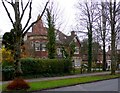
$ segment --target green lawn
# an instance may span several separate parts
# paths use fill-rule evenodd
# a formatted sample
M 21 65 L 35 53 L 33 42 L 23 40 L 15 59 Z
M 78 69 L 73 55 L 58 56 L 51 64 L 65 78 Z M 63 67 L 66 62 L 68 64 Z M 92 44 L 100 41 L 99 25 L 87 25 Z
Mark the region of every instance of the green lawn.
M 54 80 L 45 81 L 35 82 L 31 82 L 29 83 L 31 88 L 27 91 L 30 91 L 39 90 L 53 88 L 65 86 L 78 84 L 82 83 L 95 81 L 108 79 L 113 78 L 115 78 L 120 77 L 120 74 L 116 74 L 118 75 L 106 75 L 102 76 L 104 75 L 98 76 L 88 76 L 90 77 L 86 76 L 88 77 L 73 78 L 68 79 Z M 7 85 L 3 85 L 2 89 L 3 87 L 3 90 L 5 90 L 5 86 Z M 1 89 L 1 85 L 0 87 Z

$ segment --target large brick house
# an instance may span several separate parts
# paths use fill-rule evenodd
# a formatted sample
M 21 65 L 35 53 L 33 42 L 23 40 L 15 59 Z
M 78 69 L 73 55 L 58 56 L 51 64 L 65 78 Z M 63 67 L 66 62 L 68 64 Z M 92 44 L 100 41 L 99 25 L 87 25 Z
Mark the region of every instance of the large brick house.
M 47 31 L 45 27 L 43 25 L 42 20 L 39 20 L 32 28 L 32 32 L 28 32 L 25 38 L 26 38 L 26 41 L 25 41 L 28 46 L 27 49 L 29 48 L 28 52 L 29 51 L 32 53 L 28 53 L 31 54 L 32 57 L 45 58 L 47 58 L 48 54 L 47 50 L 46 49 L 46 45 L 48 41 L 47 38 Z
M 74 31 L 71 31 L 71 35 L 69 36 L 66 35 L 59 31 L 57 31 L 56 36 L 56 40 L 57 54 L 58 58 L 63 56 L 61 51 L 62 49 L 62 47 L 63 45 L 70 55 L 70 45 L 73 41 L 75 44 L 75 51 L 73 56 L 74 66 L 80 66 L 81 64 L 80 50 L 81 45 L 79 40 L 77 36 Z
M 46 48 L 46 45 L 48 41 L 47 36 L 47 31 L 46 27 L 43 26 L 42 20 L 39 20 L 32 28 L 32 32 L 28 32 L 26 36 L 25 37 L 26 50 L 28 50 L 29 54 L 29 56 L 33 57 L 42 58 L 47 58 L 48 56 L 48 52 Z M 68 36 L 64 34 L 58 30 L 55 31 L 56 35 L 56 56 L 57 58 L 61 58 L 62 57 L 61 48 L 63 46 L 67 49 L 69 49 L 69 46 L 72 41 L 76 42 L 75 43 L 75 52 L 73 58 L 75 65 L 76 66 L 80 66 L 81 59 L 80 56 L 80 42 L 77 36 L 78 35 L 75 35 L 74 31 L 72 31 L 70 36 Z

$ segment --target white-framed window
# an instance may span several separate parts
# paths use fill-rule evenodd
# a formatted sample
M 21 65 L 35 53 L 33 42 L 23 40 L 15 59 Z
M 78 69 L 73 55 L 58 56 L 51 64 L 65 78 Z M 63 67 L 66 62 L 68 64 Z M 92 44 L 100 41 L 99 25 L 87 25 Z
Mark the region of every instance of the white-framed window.
M 78 39 L 74 38 L 74 42 L 77 42 L 77 40 Z
M 46 51 L 46 43 L 41 42 L 37 41 L 33 44 L 33 46 L 35 49 L 35 51 Z
M 34 42 L 32 41 L 30 42 L 32 47 L 34 47 Z
M 57 33 L 56 38 L 56 40 L 59 40 L 59 35 Z
M 62 55 L 61 48 L 57 48 L 57 55 Z
M 74 54 L 79 54 L 79 47 L 75 47 L 75 51 Z
M 43 43 L 41 45 L 41 51 L 46 51 L 46 45 L 47 44 Z
M 35 44 L 35 51 L 40 51 L 40 42 L 36 41 Z

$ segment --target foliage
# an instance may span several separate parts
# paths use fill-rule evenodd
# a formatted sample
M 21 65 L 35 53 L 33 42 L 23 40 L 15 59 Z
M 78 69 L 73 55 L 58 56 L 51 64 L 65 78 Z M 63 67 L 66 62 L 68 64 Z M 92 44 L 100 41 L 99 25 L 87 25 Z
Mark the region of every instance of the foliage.
M 48 58 L 53 59 L 55 58 L 56 49 L 55 48 L 55 28 L 54 17 L 51 13 L 51 10 L 49 9 L 47 9 L 47 20 L 48 24 L 47 22 L 48 28 L 48 40 L 49 42 L 47 44 L 48 54 Z
M 11 30 L 10 32 L 6 32 L 3 36 L 2 44 L 4 45 L 6 49 L 10 50 L 14 50 L 15 36 L 14 31 L 16 30 L 12 29 Z
M 6 80 L 4 81 L 9 80 L 10 80 L 14 78 L 14 72 L 13 74 L 14 70 L 13 66 L 6 66 L 4 67 L 3 65 L 2 70 L 2 80 Z
M 26 48 L 29 48 L 31 46 L 22 45 L 21 48 L 22 52 L 21 50 L 21 58 L 26 58 L 30 56 L 29 54 L 30 54 L 27 50 Z M 30 50 L 30 52 L 31 52 L 31 51 Z
M 69 54 L 66 50 L 64 46 L 62 46 L 61 52 L 62 54 L 63 59 L 64 58 L 68 58 L 69 56 Z
M 21 65 L 23 73 L 23 76 L 31 76 L 35 75 L 34 76 L 38 75 L 43 76 L 52 76 L 59 75 L 67 73 L 70 73 L 72 69 L 72 62 L 68 59 L 42 59 L 26 58 L 22 58 L 21 61 Z M 13 66 L 13 64 L 8 64 L 8 62 L 4 62 L 3 67 L 6 68 L 8 67 L 6 66 Z M 4 69 L 3 74 L 5 77 L 8 73 L 8 71 L 6 70 L 5 71 Z M 9 70 L 13 72 L 9 74 L 11 74 L 15 73 L 11 70 Z
M 43 76 L 48 74 L 48 75 L 52 74 L 56 74 L 69 73 L 71 69 L 71 65 L 72 65 L 70 60 L 66 59 L 67 60 L 64 60 L 60 59 L 62 60 L 54 59 L 37 59 L 29 58 L 27 59 L 23 59 L 21 60 L 22 68 L 22 69 L 24 73 L 24 75 L 33 75 L 38 74 L 43 75 Z
M 101 46 L 99 42 L 92 42 L 92 56 L 93 54 L 92 60 L 93 62 L 97 62 L 98 56 L 101 51 L 100 51 L 101 49 L 102 51 Z M 88 39 L 84 39 L 81 43 L 82 47 L 81 45 L 81 50 L 80 51 L 82 56 L 84 56 L 84 55 L 89 53 L 87 53 L 88 51 Z
M 15 71 L 14 67 L 14 63 L 12 62 L 6 61 L 2 61 L 2 80 L 6 80 L 4 81 L 10 80 L 14 78 L 14 69 Z
M 7 50 L 6 48 L 2 48 L 2 61 L 5 62 L 5 61 L 9 62 L 13 62 L 14 60 L 13 55 L 11 51 L 12 50 Z
M 70 47 L 66 46 L 68 47 L 64 46 L 62 46 L 62 50 L 61 51 L 63 58 L 67 59 L 71 59 L 74 54 L 75 50 L 75 43 L 76 42 L 72 41 L 69 46 Z
M 74 55 L 75 49 L 75 42 L 73 40 L 70 44 L 70 58 Z
M 25 81 L 21 78 L 15 78 L 15 80 L 8 85 L 7 88 L 9 90 L 17 90 L 15 91 L 20 90 L 26 90 L 30 88 L 30 87 L 26 81 Z

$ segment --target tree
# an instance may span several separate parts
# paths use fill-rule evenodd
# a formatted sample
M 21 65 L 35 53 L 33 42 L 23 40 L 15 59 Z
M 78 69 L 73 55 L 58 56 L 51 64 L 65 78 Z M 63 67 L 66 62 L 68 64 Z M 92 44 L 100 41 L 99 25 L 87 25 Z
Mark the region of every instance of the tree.
M 92 56 L 93 54 L 92 62 L 97 62 L 98 61 L 98 57 L 101 49 L 101 45 L 97 42 L 93 41 L 92 44 Z M 81 41 L 81 50 L 80 50 L 82 58 L 85 54 L 89 53 L 88 52 L 88 39 L 83 39 L 83 41 Z
M 14 48 L 15 54 L 14 52 L 14 57 L 15 63 L 14 61 L 15 65 L 15 77 L 17 77 L 21 76 L 22 73 L 20 59 L 21 51 L 21 47 L 22 43 L 21 43 L 25 35 L 28 31 L 34 24 L 40 20 L 44 13 L 46 9 L 48 2 L 46 4 L 39 18 L 40 19 L 38 19 L 29 25 L 31 17 L 32 7 L 32 0 L 28 0 L 27 4 L 26 4 L 24 8 L 23 4 L 23 0 L 21 0 L 21 6 L 18 5 L 20 5 L 20 1 L 18 0 L 14 0 L 16 1 L 11 0 L 11 2 L 10 2 L 6 0 L 2 0 L 2 3 L 10 20 L 12 24 L 14 31 L 14 42 L 15 40 L 14 44 Z M 25 13 L 25 12 L 28 6 L 29 8 L 29 14 L 28 19 L 24 27 L 23 27 L 21 22 Z M 5 1 L 12 6 L 13 10 L 14 10 L 15 20 L 14 22 L 11 16 L 10 13 L 7 8 L 5 2 Z M 23 11 L 20 11 L 20 7 L 21 9 Z M 11 88 L 10 86 L 7 88 Z
M 14 30 L 13 28 L 10 32 L 6 32 L 3 36 L 2 44 L 3 44 L 5 48 L 9 50 L 14 51 L 14 45 L 15 41 L 14 43 L 15 40 L 14 35 Z
M 46 8 L 46 13 L 45 17 L 46 21 L 46 25 L 48 32 L 48 41 L 47 45 L 48 53 L 48 58 L 52 59 L 56 57 L 56 36 L 58 32 L 56 31 L 60 31 L 59 30 L 63 22 L 62 21 L 60 18 L 62 17 L 61 13 L 61 9 L 60 9 L 58 4 L 56 3 L 58 2 L 53 1 L 55 2 L 51 1 L 49 4 L 47 10 Z
M 98 15 L 99 16 L 96 22 L 97 24 L 96 31 L 97 29 L 97 37 L 100 36 L 100 40 L 102 40 L 103 50 L 103 61 L 102 59 L 103 63 L 103 67 L 102 65 L 103 68 L 103 71 L 107 70 L 106 69 L 106 40 L 108 43 L 107 38 L 108 34 L 109 36 L 109 29 L 106 28 L 109 28 L 107 20 L 108 11 L 107 8 L 107 3 L 102 1 L 101 2 L 100 6 L 99 4 L 98 7 L 98 12 L 99 10 Z
M 65 45 L 67 44 L 63 44 L 61 48 L 62 48 L 61 53 L 62 53 L 62 57 L 66 59 L 71 59 L 71 61 L 75 51 L 75 41 L 73 39 L 69 44 Z M 68 38 L 67 37 L 67 39 L 68 39 Z
M 48 58 L 53 59 L 55 58 L 56 54 L 56 49 L 55 46 L 56 45 L 55 41 L 56 43 L 55 38 L 56 40 L 55 31 L 54 19 L 54 15 L 51 14 L 51 11 L 53 10 L 47 9 L 47 15 L 48 29 L 48 40 L 49 42 L 47 44 L 48 54 Z
M 119 23 L 120 19 L 120 12 L 119 14 L 120 10 L 120 2 L 117 3 L 116 0 L 113 0 L 113 3 L 112 0 L 111 0 L 108 2 L 109 1 L 103 2 L 102 0 L 101 4 L 101 8 L 103 8 L 98 10 L 101 10 L 101 13 L 99 14 L 100 16 L 97 23 L 98 25 L 98 26 L 101 36 L 103 44 L 103 68 L 104 72 L 106 68 L 105 64 L 106 64 L 105 60 L 106 62 L 105 44 L 110 41 L 111 41 L 111 56 L 112 64 L 110 64 L 114 66 L 110 66 L 115 70 L 110 72 L 113 73 L 115 72 L 116 62 L 115 64 L 116 56 L 115 58 L 116 52 L 116 44 L 117 46 L 116 40 L 116 36 L 120 28 L 119 27 L 120 21 Z M 109 36 L 111 32 L 111 37 L 108 36 L 108 34 Z
M 79 3 L 78 1 L 78 8 L 81 12 L 78 14 L 81 16 L 77 16 L 80 18 L 80 21 L 79 21 L 82 25 L 85 29 L 86 28 L 85 30 L 89 31 L 87 32 L 88 36 L 88 72 L 91 72 L 92 56 L 92 40 L 93 34 L 94 22 L 95 22 L 97 18 L 96 14 L 97 15 L 95 8 L 96 10 L 96 4 L 91 1 L 90 2 L 86 2 L 83 4 L 81 4 L 81 0 Z
M 117 40 L 116 42 L 117 36 L 118 31 L 119 33 L 120 28 L 119 24 L 120 26 L 120 2 L 116 2 L 116 0 L 110 0 L 108 1 L 107 2 L 107 8 L 109 12 L 109 15 L 108 13 L 107 17 L 110 27 L 111 39 L 110 37 L 111 41 L 111 74 L 115 74 L 116 66 L 116 50 L 117 52 L 116 48 Z
M 116 19 L 115 20 L 116 16 L 116 0 L 114 0 L 113 4 L 112 1 L 113 0 L 110 0 L 109 2 L 109 6 L 110 20 L 111 34 L 111 74 L 115 74 L 116 66 L 116 60 L 115 53 L 116 49 L 115 51 L 115 45 L 116 35 L 115 31 Z
M 101 2 L 102 10 L 102 30 L 101 34 L 103 45 L 103 71 L 106 71 L 106 51 L 105 47 L 106 33 L 106 20 L 107 22 L 105 15 L 106 17 L 106 12 L 104 11 L 106 11 L 104 2 Z

